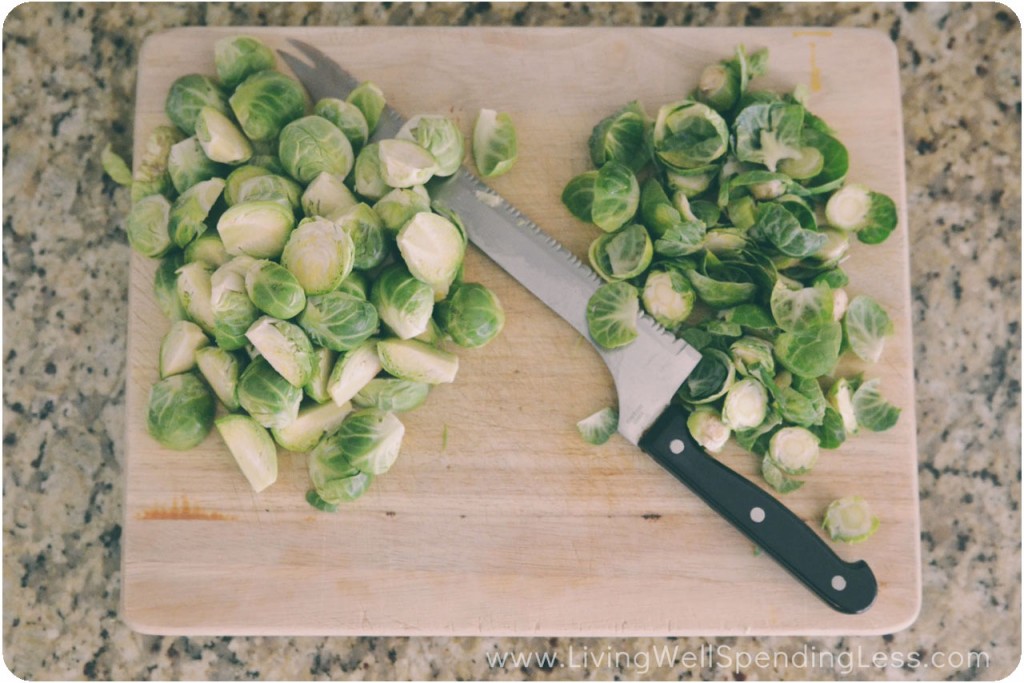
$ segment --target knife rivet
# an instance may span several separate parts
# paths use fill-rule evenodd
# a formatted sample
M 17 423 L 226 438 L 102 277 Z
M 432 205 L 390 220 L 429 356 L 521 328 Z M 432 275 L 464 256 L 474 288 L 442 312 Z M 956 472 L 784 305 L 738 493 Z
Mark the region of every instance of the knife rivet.
M 753 507 L 750 512 L 750 516 L 751 520 L 757 523 L 764 521 L 766 514 L 762 508 L 758 507 Z
M 677 455 L 683 452 L 685 448 L 685 445 L 683 441 L 679 439 L 673 439 L 669 444 L 669 448 L 672 453 Z
M 846 585 L 846 581 L 841 575 L 837 575 L 832 577 L 831 584 L 833 588 L 837 591 L 841 591 L 845 589 Z

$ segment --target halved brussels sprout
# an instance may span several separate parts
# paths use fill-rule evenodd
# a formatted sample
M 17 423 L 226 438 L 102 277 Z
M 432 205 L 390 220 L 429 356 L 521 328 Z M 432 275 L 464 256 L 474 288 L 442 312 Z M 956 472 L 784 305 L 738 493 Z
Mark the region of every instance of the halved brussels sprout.
M 880 523 L 878 518 L 872 514 L 870 508 L 864 499 L 858 496 L 849 496 L 835 500 L 827 506 L 824 516 L 822 527 L 833 541 L 840 541 L 848 543 L 858 543 L 867 539 L 875 533 L 879 527 Z
M 640 189 L 636 177 L 627 166 L 612 161 L 607 163 L 598 170 L 594 183 L 591 211 L 591 218 L 595 225 L 608 232 L 613 232 L 623 226 L 635 215 L 639 205 Z
M 660 238 L 675 226 L 683 222 L 683 218 L 669 199 L 658 179 L 650 176 L 644 183 L 641 190 L 639 205 L 642 222 L 656 238 Z
M 255 420 L 244 415 L 236 414 L 222 417 L 216 421 L 217 429 L 243 474 L 255 492 L 260 492 L 276 481 L 278 472 L 278 461 L 276 447 L 272 439 L 265 429 Z
M 642 295 L 643 309 L 660 324 L 669 329 L 674 329 L 684 322 L 692 313 L 696 300 L 696 294 L 689 282 L 682 274 L 673 269 L 654 267 L 647 274 Z
M 211 277 L 211 308 L 214 324 L 214 336 L 218 345 L 227 350 L 235 350 L 244 347 L 247 341 L 245 334 L 248 329 L 260 316 L 260 311 L 251 301 L 245 288 L 245 275 L 256 260 L 241 254 L 216 269 Z
M 248 77 L 256 73 L 276 67 L 276 58 L 272 50 L 256 38 L 249 36 L 231 36 L 217 40 L 214 45 L 214 61 L 218 78 L 225 88 L 233 89 Z
M 323 172 L 328 172 L 344 178 L 353 167 L 354 155 L 351 144 L 342 132 L 328 120 L 315 115 L 301 118 L 287 124 L 280 133 L 278 152 L 280 160 L 289 174 L 300 183 L 307 184 Z
M 606 443 L 617 430 L 619 415 L 617 409 L 610 407 L 606 407 L 576 423 L 577 428 L 584 440 L 591 445 L 600 445 Z
M 156 194 L 170 195 L 173 185 L 168 170 L 168 161 L 172 147 L 184 138 L 177 129 L 167 126 L 158 126 L 149 133 L 141 154 L 137 157 L 131 190 L 131 194 L 133 203 L 145 197 Z
M 431 211 L 431 205 L 429 196 L 421 185 L 410 188 L 393 189 L 379 199 L 373 206 L 373 210 L 381 220 L 382 226 L 388 230 L 397 233 L 415 214 Z
M 161 260 L 155 272 L 153 287 L 154 298 L 164 315 L 172 321 L 186 319 L 187 315 L 181 303 L 177 290 L 177 271 L 184 263 L 180 252 L 173 252 Z
M 459 272 L 464 258 L 465 246 L 461 231 L 449 220 L 440 215 L 429 212 L 420 212 L 412 217 L 397 234 L 396 243 L 406 265 L 413 276 L 429 285 L 433 289 L 435 301 L 446 297 L 451 286 Z
M 311 379 L 314 369 L 313 347 L 309 339 L 299 326 L 282 320 L 265 316 L 255 321 L 246 334 L 247 339 L 260 354 L 277 372 L 294 386 L 301 388 Z
M 638 101 L 632 101 L 618 111 L 602 120 L 593 130 L 588 142 L 590 155 L 595 167 L 599 168 L 609 161 L 616 161 L 637 172 L 644 167 L 650 158 L 650 151 L 647 137 L 650 124 L 646 114 Z
M 518 154 L 517 134 L 513 123 L 508 113 L 500 113 L 490 109 L 480 109 L 474 126 L 472 150 L 476 166 L 481 176 L 485 178 L 496 177 L 509 171 L 515 164 Z
M 347 462 L 360 471 L 372 475 L 379 475 L 388 471 L 398 457 L 404 433 L 404 426 L 395 414 L 371 408 L 355 411 L 347 417 L 331 440 L 336 441 Z
M 694 440 L 708 453 L 717 454 L 723 449 L 731 434 L 731 430 L 723 421 L 719 413 L 711 407 L 700 407 L 689 414 L 687 421 L 687 428 Z
M 239 407 L 236 393 L 238 381 L 241 370 L 241 365 L 237 356 L 221 347 L 213 346 L 205 346 L 195 351 L 195 358 L 196 364 L 201 374 L 218 398 L 229 411 L 236 411 Z
M 383 169 L 379 153 L 380 144 L 375 141 L 363 147 L 358 154 L 355 161 L 353 174 L 355 191 L 360 195 L 372 200 L 380 199 L 391 189 L 385 181 L 383 175 Z
M 214 334 L 215 323 L 212 310 L 211 272 L 199 262 L 184 264 L 177 272 L 176 287 L 181 304 L 189 318 L 196 323 L 208 334 Z
M 351 405 L 347 403 L 341 406 L 329 401 L 322 404 L 316 404 L 300 408 L 297 418 L 287 426 L 271 429 L 271 434 L 278 445 L 290 451 L 303 453 L 313 450 L 323 437 L 335 433 L 351 411 Z
M 168 173 L 176 191 L 182 193 L 198 183 L 213 178 L 221 178 L 226 175 L 228 167 L 209 159 L 204 152 L 201 145 L 196 137 L 191 137 L 174 144 L 170 149 L 167 160 Z
M 375 378 L 360 390 L 352 400 L 355 405 L 364 408 L 376 408 L 383 411 L 398 412 L 405 412 L 415 409 L 424 403 L 430 392 L 431 385 L 424 382 L 417 382 L 394 378 Z
M 348 139 L 355 153 L 367 142 L 369 135 L 369 127 L 366 119 L 361 110 L 353 104 L 336 98 L 323 98 L 317 102 L 314 108 L 314 114 L 326 119 L 336 126 Z
M 690 169 L 705 166 L 723 156 L 728 149 L 729 135 L 726 123 L 716 111 L 704 104 L 688 100 L 663 105 L 659 110 L 653 132 L 653 147 L 656 158 L 671 169 Z
M 449 176 L 455 173 L 461 166 L 465 150 L 463 136 L 456 123 L 448 117 L 437 115 L 417 115 L 408 120 L 394 137 L 411 141 L 428 151 L 435 159 L 437 166 L 435 174 L 439 176 Z
M 348 351 L 341 355 L 331 372 L 327 387 L 328 392 L 335 403 L 341 405 L 352 400 L 382 369 L 377 350 L 377 343 L 376 339 L 370 339 L 355 348 Z
M 486 345 L 500 333 L 505 323 L 505 313 L 496 295 L 482 284 L 474 283 L 459 283 L 452 291 L 446 299 L 437 305 L 437 318 L 442 328 L 457 345 L 467 348 L 477 348 Z
M 382 90 L 370 81 L 364 81 L 351 91 L 345 100 L 357 107 L 362 113 L 367 123 L 370 135 L 375 130 L 386 105 L 386 101 Z
M 174 81 L 169 90 L 165 105 L 166 114 L 178 129 L 190 136 L 195 134 L 196 121 L 202 108 L 211 107 L 223 113 L 228 112 L 228 101 L 220 87 L 208 76 L 197 74 L 189 74 Z
M 236 393 L 239 405 L 255 420 L 264 427 L 284 427 L 296 419 L 303 394 L 302 389 L 295 386 L 275 371 L 268 361 L 261 356 L 256 356 L 240 375 Z
M 176 246 L 183 248 L 206 231 L 207 226 L 205 222 L 215 202 L 220 196 L 225 184 L 219 177 L 197 183 L 182 193 L 173 203 L 168 216 L 168 231 Z
M 245 275 L 245 286 L 250 299 L 258 308 L 272 317 L 284 320 L 297 316 L 306 305 L 306 297 L 302 286 L 292 273 L 282 266 L 274 262 L 266 260 L 259 260 L 254 262 Z
M 225 114 L 211 107 L 204 107 L 200 112 L 195 124 L 195 135 L 207 157 L 216 162 L 230 164 L 239 164 L 249 159 L 253 152 L 251 143 Z
M 308 217 L 319 216 L 335 220 L 356 205 L 357 201 L 341 177 L 329 172 L 323 172 L 313 179 L 306 188 L 301 197 L 301 204 L 304 214 Z
M 307 96 L 301 84 L 282 73 L 272 70 L 265 70 L 253 74 L 240 83 L 229 99 L 230 107 L 246 136 L 254 142 L 272 140 L 279 135 L 286 124 L 300 117 L 305 113 L 307 105 Z
M 377 213 L 366 204 L 360 202 L 338 216 L 335 221 L 351 240 L 354 246 L 353 267 L 360 270 L 369 270 L 375 268 L 383 262 L 388 254 L 388 244 L 385 238 L 382 222 Z
M 639 291 L 632 285 L 623 281 L 606 283 L 599 287 L 589 299 L 586 314 L 590 336 L 595 343 L 606 349 L 616 348 L 627 345 L 638 337 L 637 320 L 639 313 Z
M 335 291 L 322 295 L 309 297 L 305 307 L 296 321 L 316 344 L 335 351 L 347 351 L 358 346 L 378 332 L 379 328 L 378 314 L 374 306 L 362 299 L 341 291 Z
M 196 364 L 196 351 L 209 344 L 209 340 L 199 326 L 189 321 L 181 320 L 174 322 L 160 344 L 159 363 L 159 376 L 163 378 L 192 370 Z
M 292 210 L 278 202 L 265 200 L 240 203 L 230 207 L 220 217 L 217 224 L 217 229 L 228 253 L 234 255 L 245 254 L 254 258 L 277 258 L 282 252 L 295 223 Z
M 222 241 L 216 233 L 206 232 L 187 245 L 184 251 L 185 262 L 198 262 L 211 270 L 215 270 L 232 258 L 227 253 Z
M 653 256 L 653 245 L 646 229 L 640 223 L 632 223 L 613 233 L 604 233 L 592 242 L 588 254 L 590 264 L 599 275 L 607 281 L 627 280 L 638 276 L 644 272 L 650 264 Z
M 438 170 L 437 162 L 431 153 L 416 143 L 407 140 L 393 139 L 385 139 L 378 143 L 377 153 L 380 166 L 380 177 L 387 186 L 394 188 L 405 188 L 426 183 Z
M 394 264 L 381 272 L 372 288 L 370 300 L 376 309 L 381 321 L 397 336 L 402 339 L 409 339 L 423 333 L 430 322 L 434 306 L 434 293 L 430 286 L 411 275 L 402 264 Z
M 331 373 L 334 367 L 338 354 L 332 350 L 316 346 L 314 350 L 314 371 L 309 381 L 303 388 L 307 396 L 318 403 L 324 403 L 332 400 L 327 389 Z
M 654 241 L 654 250 L 657 254 L 671 258 L 676 258 L 696 253 L 703 249 L 708 239 L 708 233 L 703 223 L 694 221 L 683 221 L 672 225 L 659 237 Z
M 126 220 L 125 229 L 130 245 L 139 253 L 150 258 L 158 258 L 164 255 L 174 246 L 169 231 L 169 218 L 172 204 L 161 194 L 154 194 L 137 201 L 133 206 Z
M 195 374 L 190 372 L 167 377 L 153 385 L 149 397 L 147 415 L 147 432 L 163 446 L 177 450 L 187 450 L 199 444 L 209 433 L 212 428 L 215 410 L 215 401 L 213 395 L 207 387 Z
M 424 342 L 414 339 L 386 339 L 377 343 L 377 351 L 381 366 L 386 372 L 400 379 L 431 384 L 449 383 L 453 382 L 460 366 L 458 356 L 434 347 Z
M 339 225 L 328 219 L 318 217 L 304 220 L 291 233 L 281 255 L 281 263 L 295 278 L 307 294 L 321 294 L 335 290 L 352 270 L 355 253 L 353 241 Z

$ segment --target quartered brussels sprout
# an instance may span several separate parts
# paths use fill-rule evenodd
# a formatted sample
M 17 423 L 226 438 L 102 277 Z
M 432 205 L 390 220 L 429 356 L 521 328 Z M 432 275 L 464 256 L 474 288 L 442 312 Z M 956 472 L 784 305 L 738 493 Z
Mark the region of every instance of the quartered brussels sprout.
M 161 194 L 154 194 L 137 201 L 133 206 L 125 224 L 126 233 L 130 244 L 138 253 L 153 258 L 158 258 L 164 255 L 174 246 L 169 231 L 169 218 L 172 204 Z
M 653 256 L 653 244 L 646 229 L 640 223 L 632 223 L 613 233 L 604 233 L 592 242 L 588 254 L 591 265 L 600 276 L 607 281 L 627 280 L 636 277 L 644 272 L 650 264 Z
M 348 175 L 354 164 L 354 155 L 351 144 L 342 132 L 328 120 L 315 115 L 301 118 L 287 124 L 280 133 L 278 155 L 287 172 L 300 183 L 307 184 L 324 172 L 331 173 L 343 178 Z
M 848 496 L 834 501 L 828 505 L 825 512 L 822 527 L 832 540 L 850 543 L 858 543 L 864 541 L 876 532 L 880 524 L 879 519 L 873 515 L 867 502 L 859 496 Z
M 430 286 L 411 275 L 407 269 L 399 263 L 382 270 L 371 289 L 370 301 L 376 309 L 381 321 L 397 336 L 402 339 L 409 339 L 423 333 L 427 328 L 432 316 L 434 305 L 434 292 Z
M 403 188 L 391 190 L 381 197 L 373 206 L 373 210 L 379 217 L 384 228 L 396 233 L 414 216 L 420 212 L 431 212 L 431 204 L 429 196 L 421 185 L 408 188 Z
M 606 407 L 587 417 L 577 423 L 577 428 L 584 440 L 588 443 L 594 445 L 600 445 L 606 443 L 617 430 L 619 417 L 618 410 L 612 407 Z
M 388 255 L 389 246 L 385 236 L 382 221 L 376 212 L 366 204 L 360 202 L 334 219 L 338 225 L 351 240 L 354 248 L 353 263 L 354 268 L 365 271 L 375 268 L 381 264 Z
M 165 105 L 166 114 L 178 129 L 190 136 L 195 134 L 196 122 L 202 109 L 208 107 L 224 113 L 228 112 L 228 101 L 220 87 L 212 78 L 198 74 L 190 74 L 179 78 L 171 85 Z
M 184 248 L 207 230 L 206 220 L 215 202 L 219 198 L 224 187 L 224 181 L 218 177 L 197 183 L 186 190 L 174 201 L 168 216 L 168 231 L 174 243 L 179 247 Z
M 180 302 L 189 319 L 196 323 L 208 334 L 213 334 L 215 329 L 215 322 L 212 309 L 211 273 L 203 264 L 196 262 L 184 264 L 177 272 L 176 287 Z
M 302 388 L 295 386 L 276 371 L 264 357 L 256 356 L 239 377 L 236 393 L 239 405 L 258 423 L 267 428 L 288 426 L 297 416 L 303 394 Z
M 637 213 L 640 197 L 640 187 L 634 174 L 628 167 L 611 160 L 599 169 L 594 181 L 591 211 L 591 220 L 599 227 L 607 232 L 613 232 L 627 223 Z
M 244 415 L 235 414 L 224 416 L 216 421 L 217 429 L 243 474 L 255 492 L 260 492 L 276 481 L 278 472 L 278 461 L 276 447 L 272 439 L 265 429 L 255 420 Z
M 414 339 L 385 339 L 377 343 L 377 351 L 381 367 L 392 376 L 409 381 L 431 384 L 452 383 L 460 367 L 458 356 L 434 347 L 427 343 Z
M 335 433 L 351 411 L 351 405 L 347 403 L 341 406 L 329 401 L 322 404 L 314 404 L 300 408 L 297 418 L 285 427 L 274 428 L 270 431 L 274 439 L 281 447 L 294 452 L 308 452 L 314 449 L 323 437 Z
M 417 115 L 408 120 L 394 137 L 414 142 L 431 154 L 436 162 L 436 176 L 449 176 L 455 173 L 461 166 L 465 150 L 463 136 L 456 123 L 449 118 L 437 115 Z
M 344 183 L 342 178 L 332 173 L 322 172 L 308 184 L 302 194 L 301 203 L 304 214 L 308 217 L 321 216 L 335 221 L 343 214 L 356 205 L 357 201 L 351 191 Z
M 190 371 L 196 366 L 196 352 L 209 344 L 209 340 L 200 327 L 190 321 L 180 320 L 173 322 L 170 329 L 161 342 L 159 358 L 159 374 L 162 378 Z
M 363 197 L 373 200 L 383 197 L 391 188 L 384 179 L 382 163 L 380 157 L 380 143 L 372 142 L 363 147 L 356 157 L 353 172 L 355 191 Z
M 225 114 L 211 107 L 204 107 L 200 111 L 195 123 L 195 135 L 207 157 L 216 162 L 230 164 L 239 164 L 249 159 L 253 152 L 251 143 Z
M 486 345 L 500 333 L 505 324 L 505 313 L 496 295 L 482 284 L 474 283 L 461 283 L 456 285 L 447 298 L 437 305 L 437 318 L 442 328 L 457 345 L 467 348 L 477 348 Z
M 408 140 L 394 139 L 380 140 L 377 149 L 381 180 L 390 188 L 406 188 L 424 184 L 434 176 L 438 169 L 437 162 L 431 153 L 416 143 Z
M 199 372 L 224 406 L 230 411 L 236 411 L 239 407 L 236 393 L 239 375 L 242 369 L 238 356 L 221 347 L 213 346 L 205 346 L 196 350 L 195 355 L 195 362 Z
M 215 400 L 209 389 L 195 374 L 187 372 L 162 379 L 152 387 L 149 398 L 147 416 L 147 432 L 163 446 L 177 450 L 187 450 L 199 444 L 209 433 L 212 428 L 215 410 Z
M 617 112 L 603 119 L 592 131 L 588 144 L 593 165 L 599 168 L 609 161 L 615 161 L 628 167 L 635 172 L 643 168 L 650 159 L 650 150 L 648 142 L 648 131 L 650 123 L 641 105 L 634 100 Z
M 211 276 L 211 310 L 213 318 L 213 333 L 218 345 L 227 350 L 235 350 L 244 347 L 248 341 L 245 335 L 249 328 L 261 315 L 260 310 L 251 302 L 245 286 L 245 275 L 256 261 L 250 257 L 242 255 L 236 257 L 216 269 Z
M 214 178 L 223 178 L 227 173 L 228 166 L 215 162 L 207 157 L 198 139 L 194 136 L 185 139 L 175 144 L 170 148 L 167 160 L 167 170 L 176 192 L 182 193 L 198 183 Z
M 518 143 L 516 130 L 508 113 L 500 113 L 490 109 L 480 109 L 474 125 L 472 149 L 475 164 L 481 176 L 485 178 L 497 177 L 509 171 L 516 162 L 518 155 Z
M 396 244 L 409 271 L 413 276 L 429 285 L 433 290 L 435 300 L 440 300 L 447 296 L 449 290 L 461 268 L 465 251 L 465 242 L 461 231 L 449 220 L 440 215 L 429 212 L 420 212 L 412 217 L 399 232 L 396 239 Z
M 342 405 L 352 400 L 382 369 L 377 350 L 377 340 L 369 339 L 358 346 L 342 354 L 335 364 L 328 381 L 327 390 L 335 404 Z
M 173 186 L 168 170 L 168 162 L 171 148 L 182 140 L 183 136 L 177 129 L 167 126 L 158 126 L 150 132 L 141 154 L 137 157 L 131 190 L 133 203 L 155 194 L 171 195 Z
M 386 106 L 386 100 L 381 89 L 370 81 L 364 81 L 352 90 L 346 98 L 347 102 L 352 104 L 359 109 L 367 122 L 369 133 L 373 133 Z
M 347 417 L 331 440 L 336 442 L 348 463 L 360 471 L 372 475 L 379 475 L 388 471 L 398 457 L 405 429 L 403 424 L 394 414 L 373 408 L 356 410 Z
M 627 345 L 638 337 L 637 320 L 639 313 L 639 291 L 632 285 L 623 281 L 606 283 L 598 288 L 589 300 L 586 315 L 590 336 L 595 343 L 606 349 L 616 348 Z
M 246 334 L 247 339 L 260 354 L 277 372 L 294 386 L 301 388 L 311 379 L 315 368 L 313 350 L 310 340 L 299 326 L 282 320 L 265 316 L 255 321 Z
M 214 45 L 214 61 L 218 78 L 225 88 L 233 89 L 248 77 L 256 73 L 276 67 L 276 58 L 272 50 L 256 38 L 248 36 L 231 36 L 217 40 Z
M 653 131 L 653 147 L 656 159 L 671 169 L 691 169 L 704 166 L 722 157 L 728 149 L 729 133 L 724 119 L 713 109 L 704 104 L 688 100 L 663 105 L 659 110 Z
M 264 70 L 251 75 L 239 84 L 229 99 L 230 107 L 247 138 L 255 142 L 271 140 L 277 137 L 288 123 L 304 115 L 307 105 L 307 96 L 301 84 L 289 77 L 273 70 Z
M 163 314 L 172 321 L 186 319 L 187 315 L 181 303 L 177 290 L 177 270 L 185 263 L 180 252 L 171 252 L 168 256 L 164 257 L 156 269 L 154 277 L 153 289 L 154 297 Z
M 723 421 L 720 414 L 712 408 L 700 407 L 689 414 L 687 421 L 687 428 L 694 440 L 706 451 L 713 454 L 721 452 L 731 435 L 731 430 Z
M 217 224 L 217 229 L 228 253 L 234 255 L 245 254 L 254 258 L 276 258 L 281 254 L 295 223 L 294 216 L 291 209 L 278 202 L 264 200 L 240 203 L 230 207 L 220 217 Z
M 347 351 L 358 346 L 379 332 L 379 321 L 377 312 L 373 305 L 362 299 L 342 291 L 334 291 L 322 295 L 309 297 L 305 307 L 297 319 L 298 323 L 314 343 L 322 347 L 336 351 Z
M 313 359 L 314 369 L 310 379 L 303 388 L 306 395 L 317 403 L 324 403 L 332 399 L 327 389 L 331 372 L 337 359 L 337 352 L 321 347 L 314 347 Z
M 283 266 L 268 260 L 257 260 L 247 271 L 245 277 L 246 290 L 251 301 L 263 312 L 275 318 L 283 320 L 295 317 L 302 311 L 306 304 L 306 297 L 303 287 L 291 272 Z
M 353 150 L 357 152 L 367 142 L 369 135 L 369 128 L 366 118 L 360 109 L 353 104 L 337 98 L 323 98 L 317 102 L 314 108 L 314 114 L 328 120 L 342 131 L 351 144 Z
M 291 233 L 281 255 L 281 263 L 297 280 L 307 294 L 321 294 L 335 290 L 353 269 L 355 249 L 352 239 L 339 225 L 328 219 L 318 217 L 304 220 Z
M 696 300 L 696 294 L 689 282 L 683 275 L 674 269 L 652 268 L 647 274 L 642 294 L 643 309 L 660 324 L 670 329 L 674 329 L 684 322 L 692 313 Z
M 392 412 L 408 412 L 418 407 L 424 403 L 429 394 L 431 385 L 426 383 L 394 378 L 374 378 L 356 394 L 352 401 L 357 406 L 363 408 L 376 408 L 383 411 Z
M 185 261 L 189 263 L 198 262 L 208 269 L 215 270 L 232 258 L 227 253 L 220 236 L 214 232 L 205 232 L 187 245 L 184 251 Z

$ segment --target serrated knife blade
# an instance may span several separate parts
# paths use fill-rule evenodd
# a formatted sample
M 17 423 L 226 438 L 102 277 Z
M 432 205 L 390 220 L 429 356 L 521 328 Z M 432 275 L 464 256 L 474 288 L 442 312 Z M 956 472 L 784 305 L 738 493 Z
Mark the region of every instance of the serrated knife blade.
M 594 345 L 613 375 L 619 400 L 619 434 L 645 451 L 835 610 L 850 614 L 865 611 L 877 595 L 877 582 L 869 566 L 863 561 L 847 562 L 838 557 L 819 535 L 770 494 L 705 453 L 689 433 L 686 413 L 670 400 L 701 359 L 699 353 L 642 313 L 638 320 L 638 340 L 625 347 L 611 351 Z M 463 167 L 450 178 L 430 183 L 430 197 L 450 207 L 461 217 L 471 242 L 591 342 L 585 314 L 589 298 L 602 283 L 591 269 Z M 314 98 L 345 97 L 359 81 L 314 46 L 292 38 L 288 40 L 310 63 L 281 50 L 280 55 Z M 374 133 L 374 139 L 392 137 L 405 122 L 399 114 L 387 106 Z

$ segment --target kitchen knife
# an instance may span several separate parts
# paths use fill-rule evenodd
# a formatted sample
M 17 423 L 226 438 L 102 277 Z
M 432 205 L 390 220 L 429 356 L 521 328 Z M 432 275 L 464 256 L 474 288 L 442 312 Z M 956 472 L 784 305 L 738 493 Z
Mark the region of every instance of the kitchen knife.
M 636 444 L 834 609 L 852 614 L 867 610 L 877 595 L 877 581 L 865 561 L 847 562 L 838 557 L 822 538 L 772 495 L 705 453 L 688 432 L 686 411 L 670 401 L 701 358 L 699 353 L 643 314 L 638 321 L 638 339 L 624 348 L 610 350 L 594 345 L 608 367 L 615 382 L 619 405 L 619 434 Z M 461 217 L 471 242 L 590 341 L 585 313 L 590 296 L 602 283 L 593 271 L 464 168 L 449 178 L 430 181 L 430 198 L 451 208 Z M 281 56 L 316 101 L 324 97 L 345 97 L 359 82 L 318 49 L 300 40 L 288 40 L 310 63 L 281 50 Z M 393 138 L 405 121 L 390 107 L 385 108 L 372 138 Z

